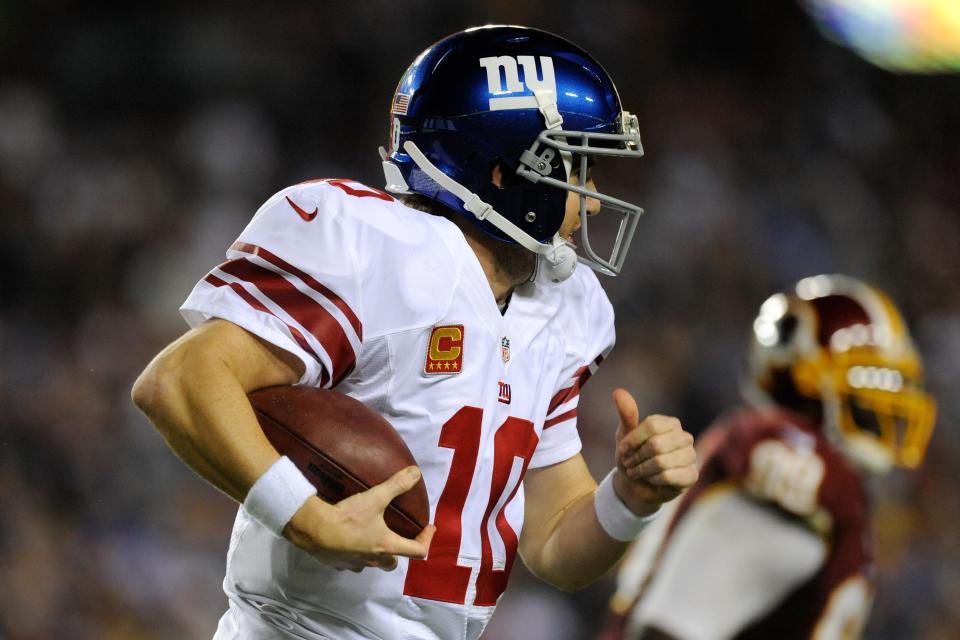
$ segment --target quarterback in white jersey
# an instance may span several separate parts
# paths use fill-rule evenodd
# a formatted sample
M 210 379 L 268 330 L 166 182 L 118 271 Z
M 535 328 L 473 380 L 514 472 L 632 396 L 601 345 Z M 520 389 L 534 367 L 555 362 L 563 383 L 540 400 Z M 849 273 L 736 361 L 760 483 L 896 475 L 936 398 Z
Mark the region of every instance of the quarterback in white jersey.
M 296 599 L 304 626 L 332 615 L 345 619 L 357 635 L 329 621 L 316 626 L 333 637 L 406 637 L 405 619 L 431 626 L 439 638 L 454 638 L 465 625 L 482 628 L 506 584 L 523 524 L 523 490 L 520 482 L 527 469 L 552 465 L 576 455 L 581 448 L 575 425 L 578 389 L 613 343 L 613 312 L 591 269 L 579 269 L 563 284 L 548 289 L 528 284 L 515 290 L 505 314 L 500 313 L 483 272 L 460 230 L 446 219 L 409 208 L 354 182 L 318 182 L 287 189 L 267 202 L 230 250 L 229 259 L 200 282 L 182 308 L 192 326 L 212 317 L 224 318 L 299 356 L 305 365 L 301 384 L 334 386 L 380 411 L 403 436 L 422 471 L 437 529 L 428 559 L 404 562 L 393 572 L 338 572 L 276 537 L 240 511 L 228 560 L 227 592 L 238 607 Z M 292 205 L 318 214 L 307 223 Z
M 578 268 L 572 236 L 579 228 L 589 266 L 614 275 L 621 268 L 639 208 L 595 191 L 587 156 L 640 156 L 634 118 L 621 110 L 612 83 L 589 56 L 557 36 L 519 27 L 490 27 L 458 33 L 426 50 L 403 77 L 394 103 L 391 153 L 383 152 L 389 193 L 346 179 L 319 180 L 287 188 L 268 199 L 227 253 L 227 259 L 200 280 L 181 309 L 192 330 L 157 356 L 135 385 L 133 396 L 178 454 L 203 477 L 241 503 L 230 544 L 224 585 L 231 607 L 222 618 L 215 638 L 416 639 L 454 640 L 479 637 L 505 587 L 518 552 L 532 572 L 561 588 L 574 589 L 593 581 L 611 567 L 659 506 L 696 480 L 692 440 L 675 419 L 655 415 L 641 420 L 630 394 L 619 390 L 614 398 L 620 418 L 614 469 L 598 487 L 581 458 L 576 416 L 580 389 L 614 345 L 613 310 L 592 269 Z M 396 428 L 418 463 L 385 483 L 334 505 L 325 504 L 264 438 L 244 394 L 279 383 L 335 388 L 373 407 Z M 413 541 L 386 530 L 381 513 L 392 498 L 412 487 L 422 474 L 430 500 L 431 524 Z M 478 123 L 515 145 L 515 129 L 535 127 L 517 161 L 499 149 L 488 161 L 457 163 L 457 127 L 473 136 L 472 117 L 509 112 Z M 490 96 L 503 71 L 507 89 L 531 94 L 506 104 L 483 98 L 482 110 L 446 103 L 449 85 L 467 63 Z M 598 257 L 586 235 L 587 218 L 598 213 L 602 204 L 622 212 L 620 231 L 609 259 Z M 598 113 L 559 101 L 557 84 L 594 81 L 593 91 L 611 114 L 604 126 Z M 466 112 L 464 121 L 441 126 L 421 113 Z

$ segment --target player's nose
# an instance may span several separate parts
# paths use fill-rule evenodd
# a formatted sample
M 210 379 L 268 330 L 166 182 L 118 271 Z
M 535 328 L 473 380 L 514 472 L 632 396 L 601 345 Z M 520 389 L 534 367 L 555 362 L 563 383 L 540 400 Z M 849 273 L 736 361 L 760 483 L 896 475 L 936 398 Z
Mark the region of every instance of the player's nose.
M 594 216 L 600 213 L 601 209 L 601 202 L 597 199 L 588 197 L 586 203 L 586 211 L 588 216 Z M 596 185 L 592 179 L 587 183 L 586 188 L 591 191 L 597 192 Z

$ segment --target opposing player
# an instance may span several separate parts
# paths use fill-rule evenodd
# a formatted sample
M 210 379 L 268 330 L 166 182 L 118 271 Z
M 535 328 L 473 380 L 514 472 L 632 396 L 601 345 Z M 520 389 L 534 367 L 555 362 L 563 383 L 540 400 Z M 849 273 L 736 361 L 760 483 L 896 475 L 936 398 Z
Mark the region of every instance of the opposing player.
M 613 311 L 591 268 L 613 275 L 622 268 L 640 208 L 596 191 L 590 168 L 596 157 L 640 158 L 642 152 L 635 117 L 622 110 L 613 81 L 587 53 L 559 37 L 529 28 L 494 26 L 457 33 L 426 49 L 407 70 L 394 93 L 390 150 L 381 150 L 389 194 L 346 179 L 321 180 L 284 189 L 266 202 L 227 253 L 227 259 L 199 282 L 181 309 L 193 329 L 154 358 L 134 387 L 133 396 L 182 460 L 241 504 L 232 536 L 224 585 L 230 604 L 215 638 L 453 639 L 478 637 L 494 610 L 518 552 L 532 572 L 563 589 L 576 589 L 605 573 L 659 507 L 696 481 L 692 440 L 675 419 L 652 415 L 641 421 L 631 394 L 619 389 L 613 397 L 619 415 L 614 468 L 598 487 L 579 454 L 577 410 L 579 390 L 614 345 Z M 286 383 L 336 388 L 374 407 L 398 429 L 419 463 L 385 483 L 334 505 L 323 503 L 296 468 L 268 444 L 245 397 L 253 389 Z M 433 523 L 414 541 L 387 530 L 381 513 L 391 499 L 412 487 L 421 473 L 427 485 Z M 603 206 L 621 216 L 604 257 L 587 228 Z M 573 241 L 580 230 L 580 256 Z
M 619 573 L 617 592 L 611 602 L 613 621 L 603 637 L 608 640 L 667 639 L 687 640 L 754 639 L 844 639 L 860 637 L 872 600 L 869 514 L 866 480 L 895 466 L 914 468 L 921 463 L 934 423 L 935 403 L 923 389 L 923 367 L 898 309 L 883 292 L 854 278 L 838 275 L 822 275 L 801 280 L 791 292 L 775 294 L 763 304 L 753 326 L 751 382 L 746 389 L 756 408 L 740 410 L 720 419 L 697 444 L 702 465 L 699 483 L 630 552 Z

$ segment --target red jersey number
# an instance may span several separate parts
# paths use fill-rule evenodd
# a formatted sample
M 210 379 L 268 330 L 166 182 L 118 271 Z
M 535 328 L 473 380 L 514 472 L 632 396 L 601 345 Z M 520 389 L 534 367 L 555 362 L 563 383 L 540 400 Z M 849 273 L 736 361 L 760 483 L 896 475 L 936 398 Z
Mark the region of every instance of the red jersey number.
M 437 529 L 426 560 L 410 560 L 404 587 L 404 595 L 464 605 L 472 569 L 458 563 L 462 534 L 462 515 L 476 467 L 481 436 L 483 412 L 480 408 L 467 406 L 462 408 L 442 426 L 438 446 L 453 449 L 454 453 L 449 476 L 438 501 L 434 519 Z M 515 496 L 538 441 L 533 422 L 511 417 L 500 426 L 494 437 L 494 464 L 488 503 L 480 522 L 481 542 L 481 563 L 476 582 L 475 604 L 479 606 L 494 606 L 506 587 L 518 546 L 518 537 L 507 521 L 504 511 Z M 495 568 L 489 535 L 491 518 L 495 518 L 495 527 L 503 542 L 506 556 L 503 568 Z M 522 468 L 516 481 L 509 483 L 516 457 L 522 460 Z

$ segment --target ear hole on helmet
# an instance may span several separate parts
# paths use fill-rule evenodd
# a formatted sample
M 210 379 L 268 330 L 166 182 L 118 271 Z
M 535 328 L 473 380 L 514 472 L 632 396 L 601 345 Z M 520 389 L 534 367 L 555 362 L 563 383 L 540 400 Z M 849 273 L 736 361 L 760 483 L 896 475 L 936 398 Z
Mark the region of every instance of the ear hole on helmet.
M 780 346 L 788 345 L 792 342 L 797 330 L 799 326 L 799 320 L 797 316 L 793 314 L 787 314 L 780 319 L 777 323 L 777 328 L 778 332 L 777 343 Z

